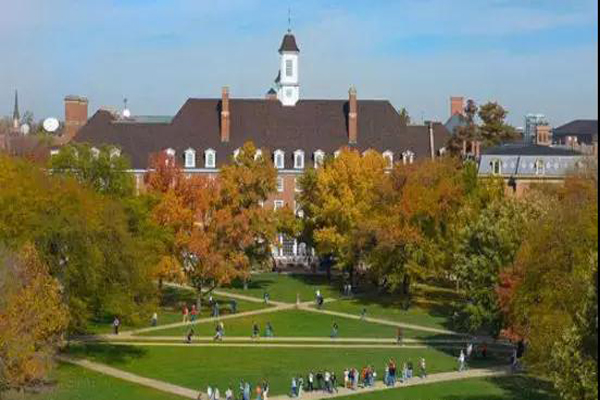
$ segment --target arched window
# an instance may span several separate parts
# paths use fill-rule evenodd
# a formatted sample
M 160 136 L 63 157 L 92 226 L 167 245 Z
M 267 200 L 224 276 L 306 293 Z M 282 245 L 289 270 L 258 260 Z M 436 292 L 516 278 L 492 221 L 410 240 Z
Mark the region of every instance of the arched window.
M 403 164 L 412 164 L 414 161 L 414 153 L 410 150 L 406 150 L 406 151 L 402 153 L 402 158 Z
M 263 153 L 262 155 L 262 151 L 261 149 L 257 149 L 255 153 L 254 158 L 255 160 L 259 160 L 262 159 Z
M 324 163 L 325 155 L 325 153 L 321 150 L 316 150 L 313 155 L 314 161 L 314 167 L 317 168 L 322 167 Z
M 382 154 L 386 163 L 386 168 L 391 169 L 393 168 L 394 164 L 394 153 L 388 150 Z
M 196 152 L 194 149 L 190 148 L 185 151 L 184 156 L 184 162 L 185 168 L 195 168 L 196 166 Z
M 285 167 L 285 153 L 281 150 L 277 149 L 274 153 L 274 164 L 276 169 L 284 169 Z
M 215 150 L 211 149 L 209 149 L 205 151 L 205 168 L 215 168 L 216 166 L 216 154 Z
M 296 150 L 294 153 L 294 168 L 297 169 L 303 169 L 304 167 L 304 151 L 300 150 Z
M 98 158 L 100 154 L 100 150 L 98 148 L 94 147 L 92 147 L 91 150 L 92 157 L 96 159 Z
M 121 153 L 120 149 L 116 148 L 112 148 L 110 151 L 110 158 L 118 157 L 122 154 Z M 172 155 L 169 156 L 174 157 L 175 153 L 175 151 L 171 149 L 168 149 L 173 151 Z M 98 153 L 99 155 L 99 152 Z
M 495 159 L 490 162 L 490 165 L 492 172 L 493 175 L 501 175 L 502 173 L 502 168 L 503 164 L 501 160 L 497 159 Z

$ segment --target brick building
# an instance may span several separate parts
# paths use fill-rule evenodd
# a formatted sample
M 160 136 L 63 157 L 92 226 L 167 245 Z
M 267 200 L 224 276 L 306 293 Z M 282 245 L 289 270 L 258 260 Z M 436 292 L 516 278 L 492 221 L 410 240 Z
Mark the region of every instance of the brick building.
M 317 168 L 326 156 L 335 154 L 345 146 L 361 152 L 373 149 L 383 153 L 391 165 L 399 162 L 410 163 L 419 158 L 429 158 L 443 151 L 449 132 L 439 123 L 414 126 L 404 124 L 395 108 L 387 100 L 361 100 L 355 88 L 350 88 L 347 98 L 335 100 L 303 99 L 300 95 L 299 69 L 300 51 L 294 35 L 289 32 L 284 36 L 280 49 L 280 64 L 274 88 L 269 90 L 264 98 L 252 99 L 238 99 L 231 96 L 229 88 L 224 87 L 219 98 L 189 98 L 174 117 L 152 116 L 131 116 L 129 112 L 123 114 L 99 109 L 76 133 L 73 140 L 97 146 L 108 144 L 116 145 L 130 159 L 137 183 L 141 187 L 151 154 L 164 151 L 178 159 L 186 172 L 192 174 L 217 174 L 221 166 L 231 161 L 237 150 L 251 140 L 263 154 L 271 158 L 278 172 L 277 189 L 264 206 L 274 208 L 287 206 L 296 210 L 297 180 L 306 168 Z M 283 246 L 278 250 L 277 257 L 291 257 L 302 256 L 306 248 L 292 240 L 281 238 Z M 81 113 L 74 113 L 74 117 L 83 117 L 83 104 L 67 102 L 65 107 L 80 106 Z M 70 126 L 67 113 L 66 129 Z M 87 116 L 87 101 L 84 112 Z

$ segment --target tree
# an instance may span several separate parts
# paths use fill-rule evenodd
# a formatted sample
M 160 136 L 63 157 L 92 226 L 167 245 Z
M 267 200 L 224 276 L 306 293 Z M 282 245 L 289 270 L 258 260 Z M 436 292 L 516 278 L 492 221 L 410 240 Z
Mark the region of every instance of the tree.
M 465 126 L 460 126 L 456 128 L 454 134 L 449 141 L 448 144 L 449 151 L 453 154 L 457 156 L 461 154 L 463 149 L 463 141 L 468 143 L 478 139 L 479 135 L 479 132 L 476 120 L 478 109 L 478 107 L 474 100 L 469 99 L 466 104 L 464 111 L 466 122 Z
M 404 106 L 403 108 L 399 110 L 400 119 L 402 124 L 407 125 L 411 123 L 411 118 L 408 111 Z
M 34 244 L 40 258 L 49 267 L 51 275 L 59 281 L 63 289 L 62 296 L 69 309 L 71 331 L 84 331 L 90 318 L 101 318 L 107 314 L 118 315 L 126 322 L 136 322 L 146 317 L 156 301 L 156 294 L 148 265 L 153 257 L 151 242 L 141 233 L 148 225 L 141 206 L 137 207 L 132 200 L 127 211 L 121 201 L 101 195 L 79 183 L 69 176 L 50 175 L 44 170 L 33 164 L 0 156 L 0 244 L 14 251 L 27 243 Z
M 483 123 L 479 130 L 479 134 L 484 146 L 491 146 L 500 144 L 500 143 L 517 139 L 518 135 L 516 129 L 505 122 L 508 113 L 509 112 L 496 102 L 488 102 L 479 109 L 478 115 Z
M 302 193 L 299 199 L 300 204 L 305 213 L 305 226 L 310 227 L 312 239 L 318 253 L 323 256 L 333 256 L 340 267 L 353 275 L 355 268 L 365 260 L 364 243 L 360 230 L 360 223 L 371 218 L 376 202 L 376 190 L 386 178 L 385 169 L 387 164 L 383 157 L 375 151 L 369 151 L 363 156 L 357 152 L 349 149 L 344 149 L 337 158 L 327 160 L 322 168 L 318 168 L 315 172 L 307 172 L 301 181 Z
M 525 359 L 530 369 L 550 376 L 565 398 L 594 399 L 598 398 L 597 385 L 597 310 L 591 303 L 596 304 L 598 264 L 598 203 L 597 180 L 589 177 L 568 178 L 563 187 L 549 193 L 555 197 L 550 205 L 552 211 L 532 220 L 513 266 L 505 271 L 498 291 L 508 331 L 528 341 L 528 349 Z
M 134 177 L 128 172 L 130 165 L 125 156 L 115 146 L 103 146 L 98 149 L 92 148 L 89 144 L 71 143 L 61 148 L 58 154 L 51 157 L 49 167 L 53 174 L 59 174 L 73 177 L 81 183 L 89 186 L 99 193 L 119 197 L 124 197 L 134 195 Z
M 53 363 L 52 358 L 57 349 L 68 323 L 67 308 L 63 305 L 58 281 L 50 276 L 48 267 L 39 258 L 33 246 L 27 244 L 16 255 L 6 251 L 0 252 L 0 321 L 0 392 L 9 389 L 19 389 L 40 382 L 48 373 Z
M 154 210 L 155 221 L 171 231 L 173 239 L 168 246 L 170 258 L 162 263 L 171 271 L 176 270 L 176 262 L 185 273 L 190 284 L 197 289 L 199 301 L 205 290 L 210 291 L 237 278 L 247 278 L 252 265 L 265 263 L 270 257 L 271 246 L 275 236 L 276 221 L 273 212 L 260 206 L 275 189 L 276 171 L 266 158 L 256 156 L 256 149 L 252 143 L 246 143 L 231 164 L 223 167 L 219 175 L 213 179 L 203 176 L 186 176 L 174 160 L 163 154 L 157 155 L 152 162 L 153 166 L 145 179 L 150 191 L 159 195 L 160 199 Z

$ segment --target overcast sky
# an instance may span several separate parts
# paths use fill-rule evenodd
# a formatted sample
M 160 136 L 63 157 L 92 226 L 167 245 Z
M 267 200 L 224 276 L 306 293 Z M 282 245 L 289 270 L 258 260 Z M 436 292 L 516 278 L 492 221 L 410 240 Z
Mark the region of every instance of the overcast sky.
M 14 90 L 19 90 L 22 111 L 31 109 L 37 119 L 52 116 L 63 117 L 63 97 L 68 94 L 84 95 L 90 99 L 90 116 L 100 106 L 122 107 L 122 98 L 127 97 L 133 114 L 174 115 L 188 97 L 219 97 L 221 85 L 229 85 L 233 97 L 262 97 L 271 86 L 278 69 L 278 47 L 287 28 L 288 6 L 292 11 L 292 27 L 301 50 L 300 66 L 301 98 L 346 98 L 349 86 L 356 85 L 359 97 L 389 99 L 397 108 L 406 107 L 414 119 L 447 120 L 450 95 L 461 95 L 483 102 L 493 99 L 510 110 L 510 122 L 520 127 L 527 112 L 545 113 L 554 125 L 576 118 L 598 118 L 598 6 L 595 0 L 218 0 L 0 0 L 0 116 L 12 113 Z

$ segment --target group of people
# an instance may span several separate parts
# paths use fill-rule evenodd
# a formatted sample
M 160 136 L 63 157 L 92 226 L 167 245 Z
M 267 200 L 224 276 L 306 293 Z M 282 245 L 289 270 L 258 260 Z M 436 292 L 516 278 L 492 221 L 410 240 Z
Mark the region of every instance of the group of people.
M 390 359 L 386 365 L 385 368 L 384 384 L 389 387 L 392 387 L 396 385 L 398 381 L 402 383 L 406 382 L 415 376 L 415 369 L 413 361 L 410 359 L 402 364 L 401 369 L 395 359 Z M 421 357 L 419 361 L 419 377 L 423 379 L 427 378 L 427 366 L 425 358 Z
M 239 395 L 238 399 L 243 400 L 251 400 L 253 390 L 250 382 L 242 380 L 239 386 Z M 255 399 L 262 400 L 268 400 L 269 389 L 269 385 L 267 381 L 264 381 L 253 389 L 256 396 Z M 208 386 L 206 394 L 207 394 L 208 400 L 221 400 L 221 395 L 219 389 Z M 235 393 L 230 385 L 225 392 L 224 400 L 235 400 Z M 202 400 L 202 394 L 200 393 L 197 400 Z

